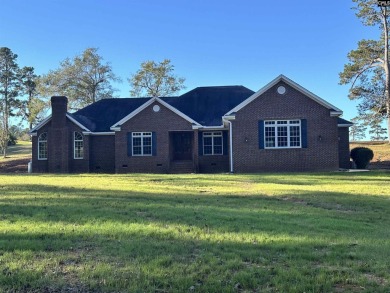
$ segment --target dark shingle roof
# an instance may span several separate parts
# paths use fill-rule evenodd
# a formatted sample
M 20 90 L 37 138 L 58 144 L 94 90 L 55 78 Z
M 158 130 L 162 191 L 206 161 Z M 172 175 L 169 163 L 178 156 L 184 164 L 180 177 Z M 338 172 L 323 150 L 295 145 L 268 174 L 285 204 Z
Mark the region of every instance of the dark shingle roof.
M 337 123 L 340 124 L 346 124 L 349 125 L 347 124 L 353 125 L 353 123 L 349 121 L 342 118 L 338 117 Z
M 222 116 L 230 110 L 245 100 L 255 92 L 243 86 L 215 86 L 213 87 L 198 87 L 178 97 L 170 98 L 161 98 L 165 101 L 180 111 L 199 123 L 204 126 L 218 126 L 222 124 Z
M 111 99 L 104 99 L 90 105 L 72 114 L 71 113 L 72 117 L 93 132 L 106 132 L 111 131 L 109 128 L 126 116 L 148 101 L 151 98 L 113 98 Z
M 168 97 L 160 98 L 177 109 L 202 125 L 207 126 L 217 126 L 222 124 L 222 116 L 227 112 L 252 95 L 254 92 L 242 86 L 220 86 L 216 87 L 199 87 L 179 97 Z M 118 98 L 114 99 L 103 99 L 80 110 L 74 113 L 70 114 L 73 118 L 93 132 L 105 132 L 110 131 L 110 127 L 148 101 L 151 98 Z

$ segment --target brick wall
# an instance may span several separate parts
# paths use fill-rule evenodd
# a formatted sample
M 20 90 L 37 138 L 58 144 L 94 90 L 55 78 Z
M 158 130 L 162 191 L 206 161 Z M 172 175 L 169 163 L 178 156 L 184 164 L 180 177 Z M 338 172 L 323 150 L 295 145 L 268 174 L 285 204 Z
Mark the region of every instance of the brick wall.
M 170 137 L 169 133 L 172 131 L 192 131 L 192 124 L 176 114 L 164 106 L 156 102 L 146 108 L 121 126 L 121 131 L 116 132 L 115 139 L 115 169 L 116 173 L 146 172 L 153 173 L 165 173 L 169 172 L 170 160 L 170 150 L 169 145 Z M 127 132 L 155 132 L 157 143 L 156 156 L 128 156 L 127 151 Z M 160 107 L 160 112 L 154 112 L 153 107 L 157 103 Z
M 103 136 L 89 136 L 90 142 L 90 172 L 105 173 L 115 173 L 115 135 L 105 135 Z
M 334 170 L 338 169 L 338 138 L 337 117 L 330 117 L 330 111 L 293 88 L 282 82 L 280 82 L 256 99 L 236 113 L 236 119 L 232 121 L 233 127 L 234 172 L 288 171 L 329 170 Z M 295 119 L 307 119 L 307 137 L 308 147 L 296 149 L 259 149 L 259 141 L 258 120 L 274 120 L 276 119 L 284 120 Z M 282 85 L 286 88 L 286 92 L 283 96 L 277 93 L 277 87 Z
M 338 128 L 339 138 L 339 167 L 342 168 L 349 169 L 350 167 L 350 156 L 349 135 L 349 128 L 347 127 L 340 127 Z
M 69 158 L 68 156 L 69 162 L 69 172 L 74 173 L 85 173 L 89 172 L 90 154 L 90 136 L 83 135 L 84 145 L 84 152 L 83 159 L 74 159 L 74 132 L 76 131 L 82 133 L 82 129 L 73 123 L 69 120 L 67 120 L 68 138 L 69 143 L 68 148 Z
M 44 132 L 47 132 L 50 127 L 50 121 L 49 123 L 45 125 L 45 127 L 39 130 L 37 134 L 37 136 L 32 136 L 32 172 L 37 173 L 44 173 L 48 172 L 48 161 L 46 160 L 38 160 L 38 136 Z
M 210 173 L 225 172 L 229 172 L 229 156 L 227 155 L 217 155 L 209 156 L 211 155 L 207 155 L 203 156 L 199 156 L 199 172 L 202 173 Z
M 84 136 L 84 159 L 74 159 L 74 154 L 73 135 L 74 131 L 83 132 L 77 125 L 73 124 L 70 120 L 66 119 L 65 124 L 60 127 L 53 127 L 51 121 L 37 131 L 37 136 L 32 136 L 32 171 L 35 173 L 51 172 L 49 173 L 83 173 L 89 171 L 89 136 Z M 38 136 L 43 133 L 48 132 L 48 160 L 38 160 Z

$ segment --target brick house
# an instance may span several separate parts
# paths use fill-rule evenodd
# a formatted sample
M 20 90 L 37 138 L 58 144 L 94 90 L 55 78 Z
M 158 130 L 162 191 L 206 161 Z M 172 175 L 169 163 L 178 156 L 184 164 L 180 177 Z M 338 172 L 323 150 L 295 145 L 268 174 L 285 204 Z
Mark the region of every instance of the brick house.
M 78 172 L 130 173 L 135 172 L 166 173 L 197 172 L 253 172 L 276 171 L 323 171 L 349 167 L 349 132 L 350 122 L 340 118 L 342 111 L 281 74 L 258 91 L 254 92 L 242 86 L 208 87 L 199 87 L 178 97 L 109 99 L 101 100 L 74 113 L 67 113 L 67 97 L 51 97 L 52 115 L 48 117 L 32 130 L 32 172 Z

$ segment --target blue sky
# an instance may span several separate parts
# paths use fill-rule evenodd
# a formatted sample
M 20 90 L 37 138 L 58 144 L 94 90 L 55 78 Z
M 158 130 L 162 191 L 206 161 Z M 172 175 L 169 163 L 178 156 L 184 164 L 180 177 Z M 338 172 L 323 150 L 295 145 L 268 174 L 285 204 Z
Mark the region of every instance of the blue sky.
M 187 90 L 200 86 L 225 85 L 242 85 L 257 91 L 281 73 L 344 111 L 344 118 L 350 119 L 356 116 L 356 103 L 348 99 L 348 86 L 340 86 L 338 76 L 347 60 L 347 53 L 356 47 L 359 40 L 365 38 L 378 38 L 379 29 L 364 27 L 354 14 L 352 0 L 310 1 L 306 0 L 288 1 L 243 0 L 239 1 L 227 0 L 167 0 L 163 1 L 147 0 L 0 0 L 1 7 L 0 28 L 0 46 L 6 46 L 18 55 L 19 66 L 33 66 L 39 75 L 59 67 L 60 60 L 79 54 L 88 47 L 97 47 L 101 56 L 112 65 L 114 73 L 121 77 L 124 82 L 115 85 L 120 97 L 128 97 L 130 88 L 127 79 L 139 69 L 141 62 L 148 60 L 161 61 L 166 58 L 171 59 L 177 75 L 185 78 Z

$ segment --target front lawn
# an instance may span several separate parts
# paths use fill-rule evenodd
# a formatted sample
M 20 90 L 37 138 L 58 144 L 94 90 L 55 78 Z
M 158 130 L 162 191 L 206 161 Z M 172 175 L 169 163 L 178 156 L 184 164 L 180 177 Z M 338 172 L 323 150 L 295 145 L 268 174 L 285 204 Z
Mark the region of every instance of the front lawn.
M 159 175 L 141 174 L 119 175 L 30 175 L 0 175 L 0 292 L 252 292 L 390 292 L 390 172 L 366 172 L 362 173 L 220 175 Z

